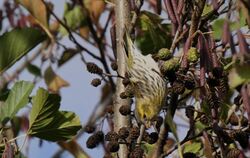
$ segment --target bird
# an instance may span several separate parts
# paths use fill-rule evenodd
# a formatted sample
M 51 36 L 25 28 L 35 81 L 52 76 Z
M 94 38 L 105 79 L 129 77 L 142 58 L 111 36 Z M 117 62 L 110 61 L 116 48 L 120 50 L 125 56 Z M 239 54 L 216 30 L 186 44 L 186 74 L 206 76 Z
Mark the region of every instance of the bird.
M 138 121 L 144 124 L 148 129 L 152 124 L 152 120 L 158 115 L 161 110 L 165 100 L 166 92 L 166 81 L 161 75 L 160 69 L 157 62 L 153 58 L 151 54 L 143 55 L 142 53 L 130 37 L 128 33 L 125 33 L 124 40 L 125 57 L 127 73 L 129 77 L 130 82 L 130 86 L 132 86 L 134 90 L 135 104 L 135 116 Z

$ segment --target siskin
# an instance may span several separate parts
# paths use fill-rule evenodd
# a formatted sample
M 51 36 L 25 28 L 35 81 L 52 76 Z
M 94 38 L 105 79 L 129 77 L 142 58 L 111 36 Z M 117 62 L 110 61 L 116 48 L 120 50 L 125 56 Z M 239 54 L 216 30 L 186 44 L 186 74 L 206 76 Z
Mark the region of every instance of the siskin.
M 153 59 L 151 54 L 145 56 L 141 54 L 141 52 L 135 45 L 132 41 L 128 34 L 126 34 L 125 41 L 125 46 L 124 46 L 126 53 L 126 57 L 127 73 L 130 79 L 131 84 L 134 89 L 135 103 L 135 115 L 138 121 L 139 121 L 148 127 L 152 124 L 151 123 L 152 119 L 156 117 L 159 113 L 163 106 L 166 94 L 166 82 L 160 74 L 160 70 L 157 62 Z

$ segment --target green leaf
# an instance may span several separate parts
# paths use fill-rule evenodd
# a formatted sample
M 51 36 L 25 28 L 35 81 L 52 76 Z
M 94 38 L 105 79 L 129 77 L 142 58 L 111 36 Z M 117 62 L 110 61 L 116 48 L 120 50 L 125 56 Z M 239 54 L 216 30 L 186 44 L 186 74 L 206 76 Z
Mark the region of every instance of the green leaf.
M 233 89 L 240 85 L 245 83 L 250 82 L 250 65 L 236 65 L 230 70 L 229 75 L 229 84 L 231 89 Z
M 236 19 L 240 19 L 239 20 L 231 22 L 230 23 L 230 27 L 231 31 L 234 31 L 240 29 L 245 26 L 246 26 L 246 20 L 245 22 L 246 18 L 243 13 L 242 9 L 240 10 L 239 10 L 238 14 L 238 18 Z
M 220 116 L 220 120 L 225 122 L 228 116 L 228 112 L 230 108 L 230 106 L 224 102 L 223 101 L 220 105 L 220 114 L 219 114 Z
M 4 100 L 5 102 L 10 92 L 10 90 L 6 87 L 2 88 L 4 89 L 0 89 L 0 101 L 4 102 Z
M 65 3 L 64 10 L 64 18 L 67 25 L 70 29 L 74 30 L 79 27 L 81 26 L 85 26 L 87 25 L 85 16 L 82 10 L 81 6 L 78 5 L 73 7 L 74 6 L 70 6 L 72 5 L 68 3 Z M 67 35 L 68 33 L 65 28 L 61 25 L 59 29 L 60 33 L 63 35 Z
M 36 76 L 42 76 L 41 73 L 41 69 L 35 65 L 31 64 L 28 64 L 27 68 L 30 73 Z
M 62 111 L 58 111 L 60 104 L 60 96 L 59 96 L 55 94 L 49 94 L 45 89 L 39 88 L 35 97 L 32 98 L 33 106 L 30 115 L 30 126 L 28 132 L 29 135 L 34 136 L 50 141 L 63 141 L 72 138 L 77 132 L 81 127 L 80 120 L 73 112 Z
M 169 30 L 169 26 L 161 23 L 162 21 L 159 16 L 150 12 L 145 11 L 141 12 L 141 13 L 137 24 L 142 31 L 142 33 L 137 36 L 136 41 L 140 49 L 144 55 L 149 54 L 153 54 L 157 52 L 158 52 L 159 49 L 164 48 L 169 48 L 171 44 L 171 38 L 169 33 L 168 35 Z
M 215 39 L 221 39 L 222 35 L 223 28 L 222 30 L 224 23 L 225 19 L 221 19 L 223 18 L 215 20 L 213 24 L 212 25 L 212 29 L 213 27 L 214 34 L 213 34 Z
M 32 28 L 24 28 L 22 29 L 15 29 L 9 32 L 5 33 L 1 36 L 0 37 L 0 73 L 4 72 L 7 69 L 11 66 L 22 57 L 26 54 L 33 48 L 45 39 L 45 35 L 39 30 Z
M 4 103 L 4 104 L 0 106 L 0 122 L 3 122 L 4 125 L 9 119 L 13 118 L 18 111 L 28 103 L 29 99 L 30 98 L 28 98 L 34 86 L 31 82 L 23 81 L 19 81 L 21 82 L 16 82 L 12 89 L 11 88 L 10 94 L 9 94 L 7 99 Z
M 192 144 L 188 143 L 184 146 L 184 150 L 183 153 L 191 152 L 194 153 L 198 153 L 200 151 L 202 144 L 199 142 L 194 142 L 190 143 Z
M 211 12 L 212 10 L 213 12 L 213 8 L 212 5 L 206 4 L 203 10 L 202 15 L 203 16 Z

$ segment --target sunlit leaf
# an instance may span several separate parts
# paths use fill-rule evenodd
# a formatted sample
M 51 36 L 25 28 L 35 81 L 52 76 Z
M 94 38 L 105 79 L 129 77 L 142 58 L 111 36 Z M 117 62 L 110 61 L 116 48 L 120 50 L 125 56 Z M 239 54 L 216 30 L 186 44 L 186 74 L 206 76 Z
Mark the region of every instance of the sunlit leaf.
M 57 93 L 62 87 L 66 87 L 69 86 L 69 83 L 56 74 L 53 70 L 52 67 L 49 66 L 46 70 L 44 75 L 45 83 L 47 84 L 48 88 L 51 92 Z
M 191 141 L 187 142 L 184 146 L 183 154 L 184 153 L 190 152 L 193 153 L 198 153 L 200 150 L 202 146 L 203 145 L 199 142 L 192 142 Z
M 103 12 L 105 8 L 105 4 L 104 0 L 84 0 L 85 7 L 87 8 L 89 12 L 92 19 L 93 20 L 96 22 L 98 22 L 100 16 Z
M 24 6 L 39 22 L 41 24 L 45 27 L 48 28 L 48 15 L 46 7 L 42 1 L 43 0 L 18 0 L 18 2 Z
M 45 89 L 39 88 L 37 92 L 36 96 L 33 97 L 32 102 L 33 104 L 32 109 L 30 115 L 30 126 L 28 132 L 29 135 L 39 137 L 39 138 L 51 141 L 61 141 L 69 139 L 73 137 L 81 127 L 80 121 L 79 117 L 74 114 L 73 112 L 63 111 L 57 111 L 59 110 L 60 102 L 60 96 L 59 96 L 55 94 L 49 94 Z
M 40 31 L 36 29 L 30 28 L 25 28 L 21 29 L 15 29 L 9 32 L 5 33 L 1 36 L 0 37 L 0 74 L 11 66 L 22 57 L 26 54 L 33 48 L 45 39 L 45 38 L 44 34 Z
M 49 17 L 46 6 L 45 5 L 42 0 L 18 0 L 18 2 L 24 6 L 30 13 L 34 18 L 35 19 L 30 21 L 38 24 L 46 33 L 51 40 L 53 40 L 53 36 L 50 31 L 48 25 Z M 48 7 L 52 8 L 52 6 L 50 6 Z M 51 5 L 51 3 L 49 4 Z
M 0 122 L 6 123 L 9 119 L 13 118 L 18 111 L 26 105 L 28 104 L 29 98 L 28 98 L 34 86 L 32 83 L 25 81 L 19 81 L 18 83 L 17 81 L 11 90 L 9 95 L 7 99 L 4 103 L 0 108 Z
M 206 4 L 203 10 L 202 15 L 203 16 L 207 14 L 213 10 L 213 9 L 212 5 Z
M 79 32 L 82 37 L 86 39 L 88 39 L 90 30 L 89 31 L 89 27 L 85 26 L 84 26 L 80 28 L 79 27 Z

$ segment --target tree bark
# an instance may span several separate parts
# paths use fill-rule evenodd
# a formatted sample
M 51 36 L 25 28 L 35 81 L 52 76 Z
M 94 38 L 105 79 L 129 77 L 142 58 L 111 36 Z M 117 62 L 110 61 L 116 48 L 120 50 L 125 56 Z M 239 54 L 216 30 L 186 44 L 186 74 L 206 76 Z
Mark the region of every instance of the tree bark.
M 126 69 L 126 65 L 125 56 L 124 57 L 125 52 L 123 44 L 123 37 L 125 29 L 126 28 L 128 28 L 129 24 L 129 16 L 130 18 L 129 4 L 128 0 L 115 0 L 115 19 L 116 29 L 115 27 L 116 33 L 116 45 L 117 57 L 118 71 L 119 75 L 124 76 L 125 76 Z M 121 78 L 117 78 L 116 91 L 114 101 L 114 129 L 117 133 L 121 127 L 128 127 L 130 126 L 130 122 L 129 118 L 120 114 L 119 109 L 122 105 L 130 104 L 130 101 L 127 99 L 121 99 L 120 97 L 120 93 L 124 91 L 125 89 L 122 83 L 122 79 Z M 120 144 L 120 148 L 118 153 L 118 157 L 121 158 L 127 158 L 128 156 L 128 149 L 126 145 L 124 144 Z

